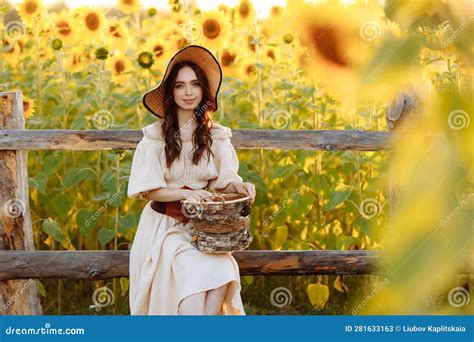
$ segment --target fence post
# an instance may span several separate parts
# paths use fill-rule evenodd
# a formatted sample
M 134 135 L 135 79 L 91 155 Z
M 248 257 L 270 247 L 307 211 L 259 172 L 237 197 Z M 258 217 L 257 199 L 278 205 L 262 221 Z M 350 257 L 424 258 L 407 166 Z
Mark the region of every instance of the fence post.
M 21 250 L 34 251 L 32 225 L 29 204 L 29 198 L 27 164 L 27 157 L 28 151 L 16 150 L 0 150 L 0 250 Z M 12 280 L 0 281 L 0 315 L 38 315 L 43 313 L 38 295 L 36 280 L 32 279 L 25 280 Z M 0 92 L 0 129 L 25 129 L 23 111 L 22 92 Z
M 407 129 L 414 122 L 416 117 L 420 114 L 420 100 L 417 93 L 414 88 L 409 88 L 399 93 L 392 103 L 389 106 L 386 115 L 386 120 L 389 131 L 393 134 L 396 133 L 401 133 Z M 389 198 L 390 208 L 389 212 L 391 218 L 393 216 L 394 209 L 397 205 L 398 199 L 398 185 L 396 180 L 397 178 L 394 172 L 393 161 L 390 157 L 389 164 Z

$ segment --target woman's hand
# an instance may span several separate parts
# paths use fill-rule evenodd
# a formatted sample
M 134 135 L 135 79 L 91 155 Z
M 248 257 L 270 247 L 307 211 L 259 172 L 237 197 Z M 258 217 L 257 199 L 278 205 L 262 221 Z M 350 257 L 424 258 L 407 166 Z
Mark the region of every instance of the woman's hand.
M 212 195 L 214 194 L 210 192 L 205 190 L 196 190 L 184 189 L 183 196 L 185 201 L 186 200 L 192 202 L 197 202 L 208 196 Z M 206 199 L 203 201 L 208 201 L 211 199 Z
M 236 192 L 250 197 L 250 203 L 253 203 L 255 200 L 256 192 L 254 184 L 253 184 L 249 182 L 233 182 L 230 184 L 232 184 Z

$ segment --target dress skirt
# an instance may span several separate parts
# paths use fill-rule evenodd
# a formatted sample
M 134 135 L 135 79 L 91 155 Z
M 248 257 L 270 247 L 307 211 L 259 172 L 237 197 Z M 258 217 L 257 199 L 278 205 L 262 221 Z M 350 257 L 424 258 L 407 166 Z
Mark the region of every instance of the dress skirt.
M 154 211 L 148 202 L 142 211 L 130 254 L 130 310 L 132 315 L 177 315 L 179 305 L 183 299 L 193 294 L 217 288 L 229 283 L 228 290 L 225 296 L 221 315 L 245 315 L 240 293 L 241 287 L 239 269 L 237 262 L 231 253 L 206 254 L 199 251 L 191 244 L 192 232 L 190 223 L 184 224 L 180 223 L 173 218 Z

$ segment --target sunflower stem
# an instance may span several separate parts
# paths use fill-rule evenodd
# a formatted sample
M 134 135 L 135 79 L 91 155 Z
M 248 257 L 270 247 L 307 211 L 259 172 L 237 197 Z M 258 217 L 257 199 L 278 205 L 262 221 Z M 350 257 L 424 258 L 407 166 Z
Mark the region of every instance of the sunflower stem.
M 37 80 L 37 91 L 38 113 L 41 118 L 42 118 L 42 88 L 41 90 L 42 82 L 42 67 L 41 62 L 39 58 L 40 54 L 40 45 L 38 17 L 35 17 L 34 21 L 35 23 L 35 36 L 36 58 Z

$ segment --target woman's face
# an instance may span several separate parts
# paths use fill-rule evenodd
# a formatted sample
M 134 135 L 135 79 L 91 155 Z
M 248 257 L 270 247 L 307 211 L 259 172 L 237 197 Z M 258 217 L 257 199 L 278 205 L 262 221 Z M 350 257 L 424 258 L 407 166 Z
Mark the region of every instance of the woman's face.
M 184 109 L 188 110 L 192 110 L 198 106 L 202 99 L 202 89 L 199 83 L 195 73 L 193 69 L 187 66 L 185 66 L 179 70 L 175 83 L 173 87 L 173 92 L 174 100 L 178 106 Z

